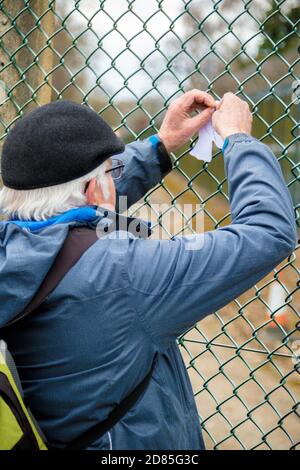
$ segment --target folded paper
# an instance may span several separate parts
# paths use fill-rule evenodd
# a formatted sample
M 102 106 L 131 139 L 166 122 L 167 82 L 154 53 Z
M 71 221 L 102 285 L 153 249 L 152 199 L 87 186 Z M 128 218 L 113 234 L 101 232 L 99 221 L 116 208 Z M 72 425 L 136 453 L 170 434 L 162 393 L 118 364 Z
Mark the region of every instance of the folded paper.
M 201 128 L 199 132 L 199 136 L 196 144 L 189 153 L 199 160 L 202 160 L 209 163 L 212 159 L 212 153 L 213 141 L 218 148 L 222 148 L 224 141 L 219 134 L 217 134 L 212 125 L 211 119 L 205 126 Z

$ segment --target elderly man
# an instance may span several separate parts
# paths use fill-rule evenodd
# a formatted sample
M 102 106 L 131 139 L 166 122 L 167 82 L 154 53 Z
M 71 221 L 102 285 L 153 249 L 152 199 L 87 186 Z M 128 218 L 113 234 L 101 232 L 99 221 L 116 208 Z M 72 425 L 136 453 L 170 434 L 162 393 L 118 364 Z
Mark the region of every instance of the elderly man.
M 158 135 L 124 146 L 105 122 L 87 107 L 66 101 L 60 101 L 41 107 L 17 122 L 6 139 L 2 159 L 3 188 L 0 196 L 1 208 L 8 219 L 0 224 L 0 328 L 0 336 L 5 339 L 16 360 L 27 402 L 52 446 L 62 447 L 105 420 L 148 376 L 147 386 L 139 398 L 100 438 L 95 434 L 91 449 L 204 449 L 198 416 L 191 385 L 175 339 L 200 320 L 226 304 L 255 284 L 292 252 L 296 241 L 293 207 L 278 162 L 269 148 L 251 136 L 251 114 L 247 104 L 232 94 L 226 92 L 220 104 L 204 92 L 192 90 L 173 102 L 167 112 Z M 169 153 L 185 144 L 211 117 L 215 129 L 224 140 L 223 155 L 229 184 L 232 221 L 230 225 L 204 234 L 201 249 L 187 249 L 188 237 L 160 241 L 147 239 L 142 221 L 136 224 L 142 235 L 128 229 L 133 220 L 118 216 L 113 230 L 105 231 L 112 220 L 118 197 L 126 195 L 131 206 L 172 169 Z M 99 238 L 87 249 L 46 298 L 30 315 L 21 314 L 33 299 L 54 263 L 62 254 L 61 249 L 70 231 L 76 233 L 79 244 L 100 225 Z M 199 107 L 206 108 L 193 116 Z

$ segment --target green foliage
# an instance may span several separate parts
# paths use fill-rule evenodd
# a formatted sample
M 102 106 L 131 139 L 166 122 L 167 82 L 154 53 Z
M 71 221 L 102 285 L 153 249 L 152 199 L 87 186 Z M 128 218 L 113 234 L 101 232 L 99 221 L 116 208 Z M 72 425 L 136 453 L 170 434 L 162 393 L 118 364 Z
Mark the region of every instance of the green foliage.
M 266 13 L 266 18 L 261 25 L 261 30 L 264 34 L 264 39 L 259 50 L 259 57 L 263 57 L 268 54 L 276 52 L 284 53 L 291 50 L 299 45 L 299 38 L 292 32 L 299 30 L 300 10 L 300 6 L 296 6 L 287 11 L 283 11 L 284 5 L 282 7 L 282 2 L 272 0 L 269 10 Z

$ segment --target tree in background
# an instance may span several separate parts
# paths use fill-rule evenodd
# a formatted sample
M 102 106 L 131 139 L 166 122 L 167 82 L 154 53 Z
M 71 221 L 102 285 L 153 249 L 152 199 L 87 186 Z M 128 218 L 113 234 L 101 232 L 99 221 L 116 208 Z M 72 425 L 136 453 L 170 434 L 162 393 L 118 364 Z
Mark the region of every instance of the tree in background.
M 278 51 L 283 54 L 284 53 L 295 51 L 299 45 L 299 35 L 296 34 L 296 26 L 299 22 L 300 18 L 300 6 L 293 7 L 288 10 L 284 8 L 285 4 L 281 5 L 276 0 L 272 0 L 270 7 L 266 13 L 266 18 L 261 29 L 262 29 L 264 35 L 264 39 L 260 46 L 258 55 L 260 59 L 274 51 L 274 46 L 276 46 Z
M 54 71 L 52 75 L 52 82 L 53 88 L 52 99 L 62 98 L 80 102 L 84 99 L 87 84 L 86 59 L 84 51 L 87 46 L 87 40 L 86 36 L 81 34 L 84 26 L 72 13 L 74 10 L 72 3 L 68 2 L 57 2 L 55 12 L 56 28 L 56 33 L 52 42 L 52 49 L 54 53 Z
M 240 44 L 235 37 L 247 24 L 247 14 L 242 0 L 224 0 L 213 5 L 210 1 L 198 2 L 194 3 L 190 2 L 184 13 L 178 20 L 181 21 L 183 33 L 182 38 L 182 52 L 178 57 L 178 46 L 175 42 L 170 46 L 175 58 L 174 63 L 175 72 L 179 74 L 185 87 L 190 88 L 212 88 L 220 96 L 226 91 L 230 90 L 235 91 L 236 87 L 236 81 L 228 71 L 239 68 L 239 58 L 233 60 L 233 66 L 226 68 L 228 64 L 240 50 Z M 235 34 L 229 31 L 229 26 L 237 15 L 240 15 L 239 23 L 234 24 L 232 28 Z

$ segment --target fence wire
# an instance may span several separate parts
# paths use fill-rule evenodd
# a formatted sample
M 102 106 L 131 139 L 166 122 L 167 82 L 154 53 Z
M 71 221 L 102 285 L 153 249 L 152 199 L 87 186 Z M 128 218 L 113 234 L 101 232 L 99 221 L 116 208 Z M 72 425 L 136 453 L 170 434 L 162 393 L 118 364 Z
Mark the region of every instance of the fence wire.
M 146 0 L 64 0 L 51 1 L 1 0 L 0 5 L 0 126 L 1 144 L 13 123 L 32 108 L 56 99 L 67 98 L 86 104 L 100 113 L 126 142 L 145 138 L 158 130 L 165 111 L 171 101 L 185 91 L 195 87 L 209 91 L 218 99 L 227 91 L 233 91 L 249 103 L 254 115 L 254 135 L 271 146 L 280 162 L 294 202 L 296 220 L 299 227 L 299 117 L 300 113 L 299 48 L 299 4 L 292 0 Z M 178 340 L 191 378 L 207 448 L 218 449 L 298 449 L 300 436 L 298 403 L 300 382 L 299 367 L 299 257 L 296 251 L 262 281 L 229 305 L 207 318 Z M 220 152 L 216 152 L 211 163 L 201 163 L 189 156 L 191 143 L 174 156 L 174 171 L 130 211 L 138 216 L 147 213 L 165 238 L 194 231 L 193 220 L 196 214 L 186 217 L 182 208 L 185 203 L 201 204 L 206 230 L 226 225 L 230 220 L 226 177 Z M 171 208 L 185 224 L 169 226 L 168 216 Z M 165 210 L 157 209 L 156 202 L 164 202 Z

